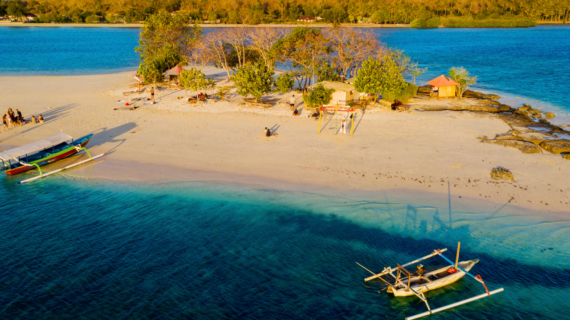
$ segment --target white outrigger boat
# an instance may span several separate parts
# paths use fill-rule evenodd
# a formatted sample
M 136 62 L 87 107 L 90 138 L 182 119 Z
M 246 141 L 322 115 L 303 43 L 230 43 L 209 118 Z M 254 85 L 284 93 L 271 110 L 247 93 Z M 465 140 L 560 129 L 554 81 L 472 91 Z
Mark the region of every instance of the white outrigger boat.
M 490 296 L 503 291 L 502 287 L 493 291 L 488 290 L 480 275 L 474 276 L 469 272 L 479 260 L 471 260 L 459 262 L 459 254 L 460 244 L 459 242 L 455 264 L 442 254 L 448 249 L 436 249 L 431 254 L 403 265 L 398 264 L 396 268 L 388 267 L 378 274 L 374 273 L 357 262 L 357 264 L 374 275 L 364 279 L 365 282 L 374 281 L 382 281 L 388 285 L 387 292 L 393 294 L 397 297 L 401 297 L 415 295 L 426 304 L 428 311 L 414 316 L 407 317 L 406 320 L 411 320 L 419 318 L 449 309 L 464 304 Z M 432 310 L 429 305 L 424 293 L 439 288 L 452 284 L 465 276 L 466 274 L 482 284 L 485 289 L 486 293 L 445 306 Z M 416 264 L 423 260 L 428 259 L 435 256 L 440 256 L 451 265 L 426 273 L 425 267 L 421 265 L 417 265 L 417 271 L 413 273 L 409 272 L 405 267 Z M 384 276 L 393 278 L 393 282 L 383 278 Z

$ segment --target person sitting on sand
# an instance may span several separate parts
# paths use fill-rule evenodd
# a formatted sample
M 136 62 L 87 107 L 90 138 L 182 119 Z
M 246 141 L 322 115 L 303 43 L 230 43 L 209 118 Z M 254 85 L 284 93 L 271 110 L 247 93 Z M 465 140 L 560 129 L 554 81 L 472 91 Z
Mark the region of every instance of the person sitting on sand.
M 297 109 L 295 107 L 293 114 L 293 116 L 299 116 L 299 113 Z
M 42 115 L 40 114 L 38 118 L 38 122 L 40 123 L 44 123 L 44 119 Z
M 271 135 L 270 128 L 269 130 L 266 126 L 265 128 L 265 133 L 266 137 L 270 137 Z
M 19 125 L 23 125 L 25 124 L 25 120 L 24 120 L 21 112 L 17 109 L 16 110 L 16 114 L 15 112 L 16 117 L 16 121 Z
M 6 114 L 5 113 L 2 119 L 3 123 L 2 132 L 4 132 L 4 128 L 7 128 L 9 132 L 10 129 L 7 122 L 8 122 L 8 118 Z
M 32 116 L 30 121 L 32 124 L 36 124 L 37 122 L 36 118 L 34 117 L 36 116 Z

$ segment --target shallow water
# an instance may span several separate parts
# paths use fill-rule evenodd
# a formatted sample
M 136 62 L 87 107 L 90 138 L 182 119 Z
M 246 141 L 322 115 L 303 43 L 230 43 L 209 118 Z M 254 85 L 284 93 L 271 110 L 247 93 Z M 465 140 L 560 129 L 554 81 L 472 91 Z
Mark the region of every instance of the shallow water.
M 27 185 L 17 185 L 13 179 L 0 179 L 0 284 L 0 319 L 171 319 L 175 318 L 218 319 L 242 318 L 261 319 L 401 318 L 424 311 L 425 307 L 417 298 L 394 298 L 382 292 L 380 283 L 362 284 L 368 273 L 354 263 L 358 262 L 375 271 L 423 256 L 437 248 L 449 247 L 447 256 L 453 260 L 457 241 L 461 241 L 461 259 L 481 259 L 472 272 L 481 275 L 490 289 L 505 287 L 504 293 L 437 315 L 434 319 L 563 319 L 567 312 L 562 307 L 570 296 L 570 246 L 567 242 L 570 226 L 568 221 L 541 222 L 530 217 L 510 216 L 501 209 L 485 212 L 443 204 L 439 207 L 426 207 L 412 199 L 407 203 L 384 200 L 369 202 L 313 194 L 278 191 L 261 187 L 213 183 L 129 184 L 82 180 L 59 176 Z M 464 279 L 448 287 L 426 294 L 433 308 L 485 292 L 478 283 Z M 443 259 L 433 258 L 429 266 L 443 266 Z

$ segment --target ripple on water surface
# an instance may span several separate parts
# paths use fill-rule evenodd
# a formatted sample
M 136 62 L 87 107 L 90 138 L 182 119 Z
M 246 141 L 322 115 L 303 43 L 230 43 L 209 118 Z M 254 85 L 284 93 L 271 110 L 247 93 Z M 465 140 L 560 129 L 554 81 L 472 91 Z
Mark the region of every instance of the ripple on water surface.
M 383 292 L 380 284 L 362 284 L 367 273 L 356 265 L 357 261 L 376 271 L 423 256 L 436 248 L 449 247 L 448 256 L 453 257 L 456 241 L 462 241 L 462 259 L 480 259 L 473 272 L 482 275 L 490 288 L 505 287 L 505 293 L 438 315 L 437 319 L 514 319 L 562 319 L 566 313 L 560 306 L 565 305 L 570 294 L 568 232 L 569 222 L 540 223 L 529 218 L 513 218 L 498 212 L 471 212 L 461 209 L 449 211 L 416 203 L 363 202 L 346 199 L 242 186 L 207 183 L 181 183 L 150 185 L 92 182 L 57 177 L 22 187 L 0 180 L 0 235 L 0 282 L 4 284 L 0 294 L 0 319 L 37 319 L 60 318 L 86 319 L 121 318 L 146 319 L 200 318 L 315 319 L 347 318 L 364 319 L 383 317 L 400 318 L 424 311 L 424 305 L 415 298 L 394 298 Z M 435 307 L 480 293 L 484 290 L 472 281 L 462 280 L 448 287 L 426 294 Z M 429 266 L 443 266 L 439 259 L 432 259 Z

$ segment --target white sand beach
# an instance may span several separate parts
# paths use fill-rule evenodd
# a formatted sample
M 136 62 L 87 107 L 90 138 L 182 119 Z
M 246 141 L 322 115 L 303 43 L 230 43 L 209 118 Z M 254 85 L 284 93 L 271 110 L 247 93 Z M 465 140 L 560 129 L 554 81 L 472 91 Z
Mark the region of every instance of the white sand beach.
M 417 109 L 423 102 L 414 103 L 409 113 L 374 109 L 356 113 L 354 135 L 335 134 L 334 119 L 326 118 L 323 122 L 324 129 L 318 134 L 318 121 L 310 117 L 298 98 L 301 116 L 293 117 L 288 107 L 279 105 L 269 108 L 238 106 L 239 96 L 232 95 L 233 102 L 218 102 L 195 106 L 188 104 L 185 91 L 172 89 L 157 90 L 157 105 L 147 105 L 138 101 L 136 110 L 113 110 L 126 105 L 116 101 L 151 96 L 148 92 L 126 96 L 121 95 L 134 80 L 132 71 L 117 74 L 84 76 L 41 76 L 1 77 L 0 84 L 4 93 L 0 103 L 2 114 L 9 108 L 20 110 L 26 119 L 43 113 L 45 124 L 28 124 L 0 134 L 0 146 L 3 150 L 57 134 L 61 130 L 77 138 L 92 132 L 96 134 L 88 146 L 91 154 L 107 153 L 103 161 L 65 172 L 71 176 L 127 181 L 183 181 L 210 180 L 260 184 L 275 188 L 301 189 L 308 191 L 323 188 L 339 193 L 354 192 L 373 194 L 388 190 L 404 195 L 415 192 L 429 198 L 454 196 L 454 201 L 468 201 L 500 207 L 510 200 L 510 207 L 553 216 L 564 216 L 570 212 L 568 178 L 570 174 L 570 162 L 561 156 L 547 153 L 525 154 L 516 149 L 480 142 L 477 137 L 485 135 L 491 137 L 511 129 L 495 115 L 453 111 L 429 112 Z M 498 165 L 513 171 L 516 182 L 492 180 L 489 172 Z M 205 68 L 207 74 L 216 74 L 219 81 L 225 77 L 224 73 L 212 68 Z M 278 136 L 268 138 L 263 135 L 264 127 L 271 128 Z M 274 96 L 284 101 L 290 98 L 289 94 Z

